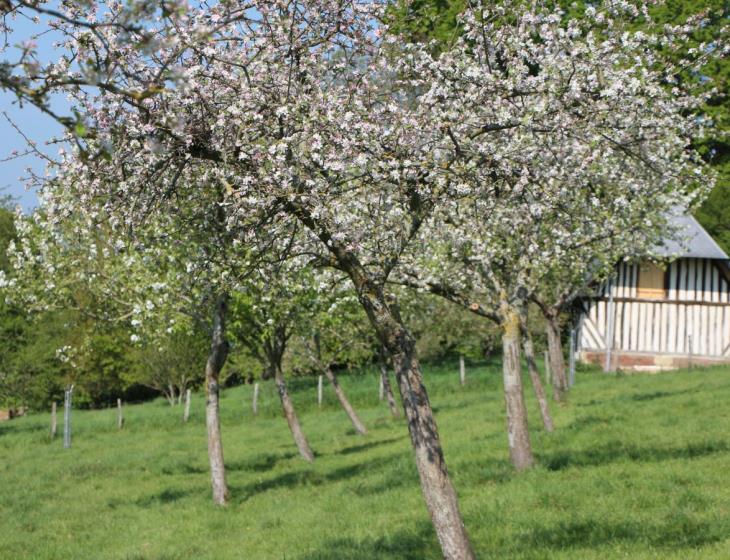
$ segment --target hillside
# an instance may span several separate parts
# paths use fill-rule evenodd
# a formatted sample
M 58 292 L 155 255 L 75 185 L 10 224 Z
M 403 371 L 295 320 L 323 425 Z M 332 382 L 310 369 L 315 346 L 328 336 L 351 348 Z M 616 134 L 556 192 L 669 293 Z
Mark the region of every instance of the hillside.
M 365 437 L 355 436 L 328 386 L 324 408 L 316 408 L 316 379 L 297 380 L 291 387 L 306 432 L 318 457 L 312 466 L 298 459 L 272 385 L 263 388 L 260 416 L 253 418 L 250 407 L 251 386 L 225 391 L 222 402 L 224 448 L 232 499 L 227 509 L 215 509 L 210 500 L 202 395 L 195 395 L 190 423 L 181 424 L 182 409 L 161 401 L 126 407 L 126 427 L 117 432 L 115 409 L 73 412 L 74 447 L 64 451 L 61 437 L 49 441 L 47 413 L 0 423 L 0 557 L 19 559 L 85 558 L 112 559 L 298 559 L 356 560 L 438 558 L 440 552 L 423 503 L 404 421 L 390 420 L 386 404 L 378 402 L 375 372 L 341 380 L 371 432 Z M 497 363 L 469 367 L 467 388 L 459 387 L 456 368 L 430 368 L 426 374 L 452 478 L 460 496 L 465 520 L 479 558 L 683 558 L 730 558 L 730 406 L 730 367 L 652 375 L 611 376 L 581 370 L 568 406 L 554 409 L 557 431 L 548 435 L 540 429 L 535 401 L 529 398 L 534 448 L 541 466 L 526 474 L 514 475 L 508 463 L 499 367 Z

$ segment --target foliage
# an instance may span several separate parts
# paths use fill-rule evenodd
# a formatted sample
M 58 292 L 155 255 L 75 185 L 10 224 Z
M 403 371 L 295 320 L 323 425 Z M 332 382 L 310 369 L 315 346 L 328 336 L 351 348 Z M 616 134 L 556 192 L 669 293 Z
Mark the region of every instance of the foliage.
M 499 333 L 494 324 L 472 314 L 458 306 L 432 295 L 420 295 L 416 297 L 411 293 L 406 292 L 399 299 L 401 310 L 407 324 L 411 326 L 417 341 L 418 355 L 426 362 L 442 361 L 460 354 L 475 360 L 482 359 L 493 354 L 499 343 Z
M 459 22 L 459 17 L 468 4 L 465 0 L 400 0 L 392 5 L 388 12 L 386 21 L 393 32 L 400 34 L 412 41 L 425 43 L 434 42 L 432 49 L 437 52 L 445 50 L 450 46 L 463 31 Z
M 170 333 L 157 338 L 154 342 L 148 340 L 133 347 L 129 366 L 121 376 L 127 385 L 137 384 L 149 387 L 164 395 L 170 404 L 179 403 L 187 389 L 200 386 L 203 380 L 205 364 L 209 348 L 207 333 L 197 331 L 192 328 L 185 329 L 177 328 Z
M 390 420 L 386 406 L 378 402 L 376 370 L 357 376 L 341 375 L 342 384 L 371 429 L 366 439 L 352 435 L 328 386 L 322 411 L 317 408 L 315 378 L 293 379 L 289 386 L 318 457 L 312 466 L 295 457 L 272 382 L 262 384 L 258 418 L 250 411 L 251 386 L 223 391 L 222 414 L 230 486 L 239 490 L 225 511 L 210 506 L 207 484 L 203 395 L 194 393 L 188 425 L 164 401 L 125 407 L 126 425 L 123 431 L 116 430 L 116 410 L 75 411 L 73 448 L 64 451 L 60 439 L 48 442 L 48 412 L 0 424 L 0 472 L 0 548 L 5 556 L 43 560 L 54 558 L 281 558 L 300 560 L 422 560 L 442 557 L 421 502 L 404 423 Z M 725 411 L 730 395 L 730 370 L 726 368 L 618 377 L 581 369 L 571 396 L 572 406 L 554 410 L 558 431 L 549 435 L 536 428 L 532 438 L 540 467 L 516 477 L 510 470 L 504 447 L 503 415 L 497 362 L 470 369 L 468 387 L 460 388 L 456 361 L 448 367 L 425 370 L 447 453 L 455 458 L 450 465 L 478 558 L 601 560 L 607 558 L 690 560 L 725 560 L 728 548 L 730 495 L 725 475 L 730 452 Z M 528 396 L 531 413 L 537 404 Z
M 9 244 L 15 239 L 14 214 L 6 204 L 3 204 L 3 201 L 0 197 L 0 271 L 8 272 L 10 265 L 6 252 Z
M 560 11 L 518 15 L 509 8 L 518 5 L 503 1 L 493 8 L 467 11 L 463 17 L 464 33 L 436 60 L 425 58 L 418 70 L 430 89 L 421 98 L 444 124 L 458 157 L 449 170 L 457 192 L 449 204 L 437 206 L 418 234 L 420 243 L 413 245 L 413 263 L 401 263 L 400 272 L 404 283 L 437 293 L 500 322 L 526 305 L 529 298 L 548 290 L 550 303 L 571 297 L 591 280 L 599 281 L 612 274 L 617 261 L 628 255 L 647 252 L 672 231 L 666 224 L 670 210 L 694 206 L 706 194 L 705 169 L 697 153 L 688 149 L 688 138 L 702 138 L 703 128 L 690 113 L 703 99 L 696 88 L 664 87 L 678 69 L 660 50 L 684 47 L 687 30 L 677 30 L 679 47 L 644 31 L 631 31 L 633 22 L 643 14 L 630 6 L 610 8 L 603 12 L 589 6 L 582 17 L 564 20 Z

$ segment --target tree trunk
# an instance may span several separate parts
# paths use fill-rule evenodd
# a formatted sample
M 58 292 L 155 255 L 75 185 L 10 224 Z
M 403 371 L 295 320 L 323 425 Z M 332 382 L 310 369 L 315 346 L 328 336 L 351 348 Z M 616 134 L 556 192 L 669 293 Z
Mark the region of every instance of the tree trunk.
M 503 304 L 502 308 L 503 334 L 503 370 L 504 392 L 507 416 L 507 427 L 510 457 L 512 463 L 516 470 L 521 471 L 533 466 L 534 462 L 531 447 L 521 376 L 520 349 L 520 319 L 517 311 Z
M 284 413 L 294 440 L 300 454 L 306 461 L 311 462 L 314 460 L 314 455 L 304 434 L 300 424 L 286 386 L 281 369 L 278 366 L 274 368 L 274 376 Z
M 336 260 L 339 267 L 348 274 L 358 295 L 359 300 L 381 342 L 393 359 L 398 384 L 407 418 L 423 494 L 445 559 L 450 560 L 474 560 L 474 555 L 462 519 L 455 490 L 449 478 L 440 442 L 436 424 L 423 381 L 419 363 L 415 353 L 415 341 L 403 324 L 395 302 L 388 304 L 381 283 L 376 283 L 354 254 L 346 246 L 333 236 L 324 223 L 313 217 L 307 208 L 296 201 L 286 200 L 285 209 L 300 219 L 326 246 Z
M 465 367 L 464 356 L 460 354 L 459 360 L 460 378 L 460 382 L 461 386 L 464 386 L 466 382 L 466 376 Z
M 215 306 L 210 353 L 206 364 L 205 373 L 206 401 L 206 420 L 208 443 L 208 453 L 210 465 L 213 497 L 214 502 L 219 505 L 226 505 L 229 495 L 226 483 L 222 444 L 220 429 L 219 400 L 219 377 L 228 355 L 229 346 L 225 336 L 225 322 L 227 310 L 227 296 L 222 295 L 217 298 Z
M 554 428 L 553 421 L 549 409 L 548 402 L 543 385 L 541 381 L 535 358 L 532 338 L 526 326 L 524 326 L 522 331 L 523 335 L 523 346 L 530 376 L 533 387 L 539 406 L 544 427 L 547 432 L 553 432 Z
M 175 395 L 174 388 L 172 385 L 168 385 L 167 391 L 163 391 L 166 399 L 170 405 L 170 406 L 174 406 L 175 404 Z
M 380 369 L 381 373 L 380 377 L 381 381 L 381 386 L 386 397 L 393 418 L 400 418 L 400 411 L 396 402 L 389 379 L 385 348 L 381 348 L 379 353 Z
M 344 409 L 357 433 L 364 435 L 367 433 L 365 426 L 359 418 L 356 412 L 348 400 L 334 373 L 330 367 L 325 367 L 323 370 L 328 379 L 332 385 L 336 395 L 343 409 Z
M 360 300 L 383 344 L 392 358 L 409 430 L 423 493 L 444 557 L 449 560 L 471 560 L 474 556 L 462 519 L 455 490 L 449 478 L 436 423 L 423 380 L 419 362 L 415 353 L 415 341 L 402 322 L 396 305 L 387 303 L 381 289 L 368 282 L 358 286 L 357 278 L 353 278 L 358 291 Z
M 553 397 L 558 402 L 564 402 L 567 390 L 567 383 L 565 363 L 560 334 L 560 330 L 557 316 L 546 316 L 546 329 L 550 366 L 553 388 Z

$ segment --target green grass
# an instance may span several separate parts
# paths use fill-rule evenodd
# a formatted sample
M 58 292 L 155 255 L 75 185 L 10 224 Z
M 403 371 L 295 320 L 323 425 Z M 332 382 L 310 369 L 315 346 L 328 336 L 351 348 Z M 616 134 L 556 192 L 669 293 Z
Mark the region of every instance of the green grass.
M 377 401 L 377 377 L 374 372 L 341 380 L 371 432 L 365 437 L 356 436 L 327 386 L 325 407 L 316 408 L 316 379 L 292 380 L 292 395 L 317 458 L 312 466 L 298 459 L 272 385 L 263 388 L 260 416 L 254 419 L 250 411 L 251 386 L 226 391 L 222 399 L 223 438 L 232 503 L 225 509 L 214 508 L 210 499 L 202 396 L 195 395 L 190 423 L 180 423 L 181 409 L 160 401 L 126 408 L 126 428 L 117 432 L 115 410 L 75 411 L 73 449 L 63 450 L 61 438 L 49 442 L 47 413 L 0 424 L 0 559 L 237 559 L 362 560 L 439 558 L 439 549 L 421 495 L 404 421 L 390 420 L 386 404 Z M 459 387 L 457 367 L 428 368 L 426 375 L 451 475 L 458 492 L 465 521 L 479 558 L 564 558 L 587 559 L 624 558 L 730 559 L 730 367 L 653 375 L 615 376 L 581 370 L 567 407 L 553 407 L 557 432 L 543 433 L 533 398 L 528 396 L 533 446 L 540 466 L 525 474 L 515 475 L 508 464 L 499 368 L 497 363 L 470 367 L 468 387 Z

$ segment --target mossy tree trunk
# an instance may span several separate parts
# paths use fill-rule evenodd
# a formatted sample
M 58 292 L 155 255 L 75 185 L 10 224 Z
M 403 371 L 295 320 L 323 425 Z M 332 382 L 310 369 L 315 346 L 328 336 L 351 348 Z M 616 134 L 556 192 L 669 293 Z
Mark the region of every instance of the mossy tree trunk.
M 521 471 L 533 466 L 534 462 L 529 434 L 527 414 L 521 376 L 520 345 L 521 333 L 519 312 L 504 302 L 501 306 L 503 354 L 503 373 L 504 395 L 506 408 L 508 441 L 511 462 L 516 470 Z
M 423 493 L 444 558 L 448 560 L 471 560 L 475 557 L 460 513 L 457 496 L 448 474 L 434 416 L 423 381 L 423 377 L 415 349 L 415 340 L 403 323 L 394 301 L 389 302 L 384 293 L 383 286 L 387 279 L 387 273 L 370 273 L 348 246 L 334 237 L 329 229 L 329 224 L 314 217 L 307 207 L 292 199 L 282 200 L 284 208 L 297 217 L 318 237 L 331 254 L 339 269 L 350 277 L 361 304 L 382 344 L 392 358 L 398 385 L 407 419 L 410 436 Z
M 562 345 L 558 313 L 546 313 L 546 331 L 548 347 L 548 351 L 553 388 L 553 397 L 558 402 L 564 402 L 568 391 L 566 368 Z

